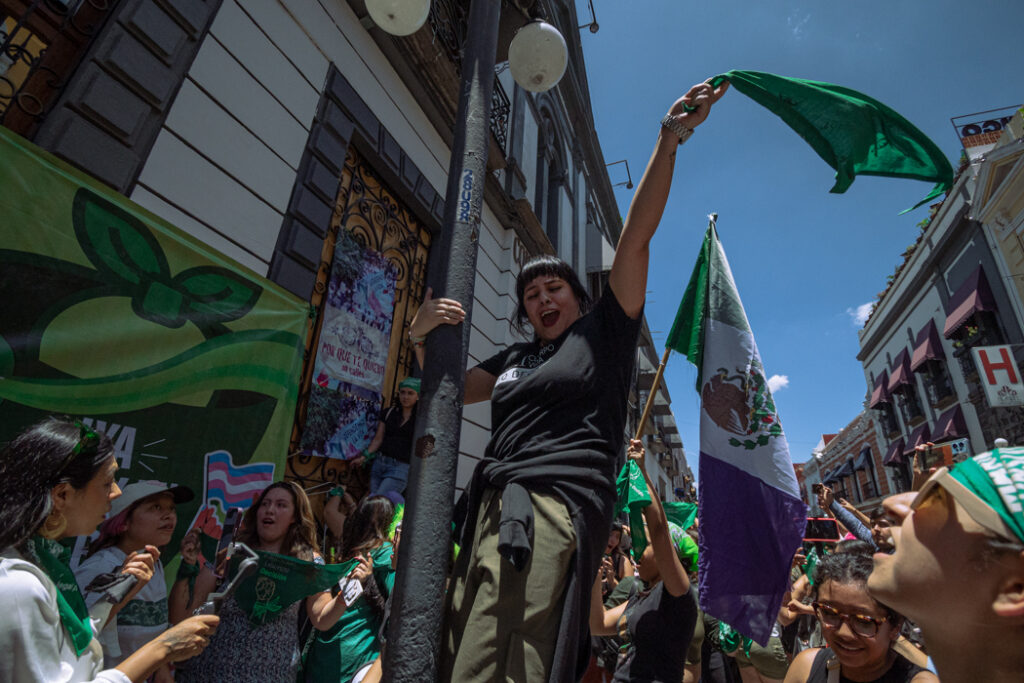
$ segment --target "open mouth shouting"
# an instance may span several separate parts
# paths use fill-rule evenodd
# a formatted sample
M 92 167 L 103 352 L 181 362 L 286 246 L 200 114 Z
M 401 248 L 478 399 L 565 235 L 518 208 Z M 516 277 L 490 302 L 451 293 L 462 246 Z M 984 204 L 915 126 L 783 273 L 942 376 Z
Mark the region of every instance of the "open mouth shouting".
M 556 325 L 560 317 L 560 312 L 557 310 L 549 310 L 541 313 L 540 317 L 541 323 L 546 329 Z

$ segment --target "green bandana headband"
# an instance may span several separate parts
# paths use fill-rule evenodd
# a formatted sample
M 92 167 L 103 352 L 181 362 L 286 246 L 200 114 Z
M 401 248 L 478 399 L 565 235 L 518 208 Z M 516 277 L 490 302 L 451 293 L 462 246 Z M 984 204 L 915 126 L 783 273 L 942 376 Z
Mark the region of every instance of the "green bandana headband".
M 417 378 L 407 377 L 401 381 L 399 385 L 399 389 L 406 388 L 412 389 L 414 391 L 419 395 L 421 388 L 421 379 Z
M 681 563 L 686 571 L 691 573 L 697 571 L 699 549 L 697 544 L 687 532 L 680 526 L 670 521 L 668 524 L 670 535 Z
M 969 504 L 964 506 L 978 522 L 1004 536 L 1009 532 L 1018 540 L 1024 542 L 1024 447 L 998 449 L 980 454 L 957 465 L 948 473 L 952 480 L 960 484 L 989 509 L 995 512 L 1002 524 L 999 528 L 984 519 L 978 519 Z M 952 487 L 943 482 L 939 482 L 957 498 L 963 504 L 962 499 Z M 979 514 L 984 516 L 984 511 L 979 509 Z
M 74 576 L 68 564 L 70 551 L 56 542 L 37 535 L 30 540 L 26 548 L 31 560 L 45 572 L 57 588 L 57 606 L 61 621 L 69 635 L 77 656 L 81 655 L 87 648 L 93 637 L 89 613 Z

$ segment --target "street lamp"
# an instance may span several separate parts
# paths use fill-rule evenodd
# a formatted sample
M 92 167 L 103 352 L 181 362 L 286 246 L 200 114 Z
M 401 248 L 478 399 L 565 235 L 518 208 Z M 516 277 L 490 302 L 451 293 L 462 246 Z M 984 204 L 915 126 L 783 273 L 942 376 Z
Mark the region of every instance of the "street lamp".
M 384 660 L 384 680 L 426 682 L 437 680 L 447 572 L 450 560 L 450 539 L 470 328 L 466 324 L 438 326 L 426 339 L 421 398 L 415 429 L 403 530 Z M 502 0 L 471 0 L 461 67 L 461 80 L 448 175 L 442 230 L 431 251 L 429 282 L 436 297 L 451 298 L 463 303 L 467 320 L 471 319 L 478 244 L 489 147 L 491 108 L 502 4 Z M 510 69 L 520 86 L 535 92 L 554 87 L 566 69 L 567 55 L 564 39 L 548 23 L 529 21 L 508 46 Z M 390 33 L 393 24 L 412 33 L 419 16 L 429 12 L 429 0 L 367 0 L 367 11 L 380 28 Z M 505 16 L 506 29 L 522 26 L 536 0 L 508 0 L 513 11 Z M 554 64 L 537 62 L 535 52 L 554 55 Z M 405 16 L 406 5 L 416 5 L 415 16 Z M 514 75 L 522 72 L 525 82 Z
M 542 92 L 551 88 L 561 79 L 567 66 L 568 56 L 567 46 L 563 37 L 555 27 L 539 19 L 535 19 L 518 30 L 509 47 L 509 67 L 514 80 L 526 90 L 533 92 Z
M 406 36 L 416 32 L 426 22 L 430 8 L 430 0 L 366 0 L 366 9 L 374 23 L 388 33 L 397 36 Z

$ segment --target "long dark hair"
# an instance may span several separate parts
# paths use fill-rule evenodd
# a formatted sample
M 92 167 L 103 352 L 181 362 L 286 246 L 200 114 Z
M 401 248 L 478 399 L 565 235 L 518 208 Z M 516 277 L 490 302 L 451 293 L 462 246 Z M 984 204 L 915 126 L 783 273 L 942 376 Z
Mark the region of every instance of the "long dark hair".
M 560 278 L 567 282 L 571 288 L 579 304 L 580 315 L 587 313 L 592 305 L 592 300 L 589 294 L 570 265 L 563 260 L 551 255 L 540 255 L 532 258 L 526 263 L 518 275 L 516 281 L 517 307 L 515 317 L 511 324 L 512 328 L 521 335 L 527 336 L 528 317 L 525 309 L 524 294 L 526 286 L 536 278 L 540 276 L 552 276 Z
M 0 455 L 0 550 L 23 543 L 42 525 L 52 509 L 51 490 L 60 483 L 69 483 L 75 491 L 84 488 L 102 469 L 113 453 L 111 441 L 106 435 L 84 428 L 68 419 L 50 416 L 27 428 L 6 445 Z
M 355 510 L 345 522 L 339 547 L 339 556 L 343 561 L 378 548 L 383 545 L 387 538 L 388 530 L 394 516 L 394 507 L 391 501 L 383 496 L 370 496 L 359 503 Z
M 257 523 L 258 510 L 269 491 L 280 488 L 285 490 L 291 495 L 294 509 L 294 518 L 287 531 L 281 546 L 282 553 L 306 561 L 311 561 L 317 544 L 315 522 L 308 496 L 300 486 L 291 481 L 279 481 L 271 484 L 264 489 L 244 514 L 241 526 L 236 535 L 236 540 L 255 548 L 258 544 Z

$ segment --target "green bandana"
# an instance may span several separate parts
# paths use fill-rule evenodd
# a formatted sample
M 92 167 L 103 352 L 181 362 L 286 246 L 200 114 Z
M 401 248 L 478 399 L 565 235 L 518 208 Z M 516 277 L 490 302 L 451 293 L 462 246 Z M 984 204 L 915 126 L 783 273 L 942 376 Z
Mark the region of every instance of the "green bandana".
M 1018 540 L 1024 541 L 1024 447 L 1014 447 L 994 450 L 980 454 L 957 465 L 950 472 L 950 476 L 965 487 L 985 505 L 997 514 L 1006 528 L 990 528 L 997 525 L 987 524 L 985 519 L 977 519 L 977 516 L 985 517 L 983 512 L 976 516 L 968 505 L 964 506 L 976 521 L 1005 536 L 1008 529 Z M 950 491 L 958 501 L 963 502 L 955 490 Z M 947 489 L 951 488 L 940 482 Z
M 303 598 L 331 587 L 347 576 L 358 562 L 354 559 L 340 564 L 326 565 L 303 561 L 292 557 L 258 550 L 260 558 L 259 566 L 255 574 L 244 580 L 238 587 L 234 596 L 238 604 L 254 624 L 261 625 L 276 618 L 281 611 Z
M 407 377 L 401 381 L 399 385 L 399 389 L 406 388 L 412 389 L 414 391 L 419 395 L 421 388 L 421 379 L 417 378 Z
M 643 523 L 642 509 L 652 503 L 643 475 L 635 460 L 627 460 L 617 479 L 616 486 L 617 494 L 616 515 L 628 513 L 632 546 L 632 554 L 635 559 L 640 557 L 647 545 L 647 541 Z
M 803 566 L 803 570 L 808 579 L 810 584 L 813 586 L 815 582 L 815 571 L 819 561 L 819 556 L 816 548 L 812 548 L 806 555 L 806 560 Z
M 898 113 L 884 104 L 860 92 L 830 83 L 784 77 L 762 72 L 733 70 L 712 79 L 712 85 L 716 87 L 725 79 L 738 90 L 777 115 L 806 141 L 822 159 L 837 171 L 832 193 L 844 193 L 858 174 L 906 178 L 936 182 L 934 189 L 912 209 L 943 195 L 952 186 L 953 171 L 949 161 L 936 144 Z
M 74 576 L 69 566 L 70 550 L 56 542 L 37 535 L 32 537 L 26 548 L 31 560 L 45 572 L 57 588 L 57 606 L 61 621 L 69 635 L 77 656 L 81 655 L 87 648 L 93 637 L 89 613 Z
M 670 535 L 681 563 L 686 571 L 691 573 L 697 571 L 699 550 L 698 545 L 682 527 L 670 521 L 668 524 Z

